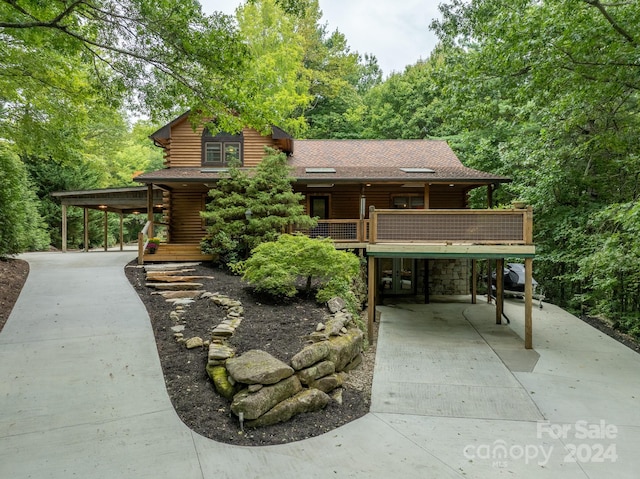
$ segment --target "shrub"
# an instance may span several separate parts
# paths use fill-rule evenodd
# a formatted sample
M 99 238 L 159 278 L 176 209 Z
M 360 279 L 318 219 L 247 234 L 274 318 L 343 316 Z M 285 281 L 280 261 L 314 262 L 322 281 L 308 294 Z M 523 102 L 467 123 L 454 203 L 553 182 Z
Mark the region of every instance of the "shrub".
M 315 298 L 322 303 L 334 296 L 339 296 L 346 300 L 351 311 L 357 311 L 358 301 L 352 290 L 352 286 L 358 277 L 360 269 L 359 259 L 351 253 L 336 250 L 331 239 L 312 239 L 302 235 L 283 234 L 276 241 L 263 243 L 254 249 L 251 256 L 242 264 L 243 277 L 259 291 L 275 296 L 294 297 L 298 292 L 297 284 L 303 279 L 306 283 L 306 293 L 310 292 L 314 280 L 321 283 Z

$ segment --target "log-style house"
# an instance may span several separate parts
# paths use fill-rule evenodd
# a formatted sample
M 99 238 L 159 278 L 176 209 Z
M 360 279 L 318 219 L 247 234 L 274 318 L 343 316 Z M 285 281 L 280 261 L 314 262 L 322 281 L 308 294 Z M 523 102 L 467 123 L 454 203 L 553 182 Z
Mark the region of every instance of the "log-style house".
M 166 241 L 152 257 L 144 253 L 143 240 L 154 233 L 153 204 L 149 203 L 149 219 L 139 246 L 139 261 L 156 261 L 208 259 L 200 253 L 200 241 L 205 235 L 205 227 L 199 212 L 204 210 L 208 191 L 215 186 L 230 161 L 239 159 L 243 168 L 252 168 L 260 163 L 266 146 L 286 152 L 295 180 L 294 189 L 304 194 L 308 214 L 319 218 L 318 226 L 305 234 L 331 237 L 338 248 L 358 250 L 369 259 L 369 304 L 375 304 L 380 295 L 424 293 L 427 301 L 430 294 L 471 294 L 475 303 L 477 273 L 475 266 L 478 259 L 496 259 L 498 295 L 496 319 L 501 320 L 501 278 L 502 264 L 505 258 L 523 258 L 526 266 L 526 347 L 531 348 L 532 260 L 535 250 L 532 240 L 532 209 L 490 209 L 493 189 L 510 179 L 464 167 L 445 141 L 419 140 L 296 140 L 275 126 L 270 135 L 262 135 L 249 127 L 234 135 L 223 133 L 214 136 L 205 128 L 193 129 L 186 113 L 152 134 L 151 139 L 164 150 L 166 168 L 138 176 L 135 180 L 146 185 L 151 193 L 159 188 L 164 192 L 162 205 L 163 223 L 166 228 Z M 481 187 L 487 190 L 487 210 L 468 210 L 468 192 Z M 369 322 L 373 321 L 373 308 L 369 308 Z

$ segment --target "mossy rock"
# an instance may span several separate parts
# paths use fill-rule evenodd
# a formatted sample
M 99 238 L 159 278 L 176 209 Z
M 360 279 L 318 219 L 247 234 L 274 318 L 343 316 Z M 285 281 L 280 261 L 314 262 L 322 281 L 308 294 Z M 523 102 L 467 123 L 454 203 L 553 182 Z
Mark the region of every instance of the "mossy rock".
M 323 392 L 317 389 L 304 389 L 293 396 L 279 403 L 267 412 L 255 420 L 247 421 L 245 426 L 256 428 L 287 421 L 297 414 L 312 412 L 323 408 L 330 402 L 330 397 Z
M 217 392 L 231 402 L 236 392 L 236 388 L 229 382 L 227 369 L 223 366 L 211 366 L 207 365 L 206 370 L 214 385 Z

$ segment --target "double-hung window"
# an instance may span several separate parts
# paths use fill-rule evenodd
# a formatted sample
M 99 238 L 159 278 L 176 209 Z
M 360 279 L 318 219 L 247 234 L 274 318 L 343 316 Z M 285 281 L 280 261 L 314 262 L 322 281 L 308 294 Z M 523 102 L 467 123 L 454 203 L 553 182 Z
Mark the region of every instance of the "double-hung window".
M 242 165 L 243 161 L 242 151 L 243 141 L 242 134 L 238 135 L 232 135 L 222 132 L 212 137 L 205 128 L 202 138 L 202 166 L 218 167 L 225 166 L 234 163 Z

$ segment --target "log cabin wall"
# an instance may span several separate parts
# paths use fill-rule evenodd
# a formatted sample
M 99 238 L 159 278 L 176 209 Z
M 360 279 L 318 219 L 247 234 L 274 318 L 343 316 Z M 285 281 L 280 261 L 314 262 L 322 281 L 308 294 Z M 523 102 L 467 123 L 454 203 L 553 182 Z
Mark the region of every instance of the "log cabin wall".
M 430 209 L 463 209 L 467 207 L 467 192 L 460 187 L 451 187 L 445 184 L 434 184 L 430 186 Z
M 185 120 L 172 126 L 171 131 L 171 136 L 167 150 L 168 161 L 167 166 L 171 168 L 188 167 L 201 167 L 201 153 L 202 149 L 201 142 L 203 127 L 198 127 L 196 131 L 194 132 L 189 121 Z
M 176 190 L 171 193 L 171 216 L 169 219 L 171 243 L 192 244 L 199 243 L 206 234 L 204 223 L 200 216 L 200 211 L 204 210 L 204 206 L 206 191 L 188 190 L 182 191 Z
M 248 167 L 256 167 L 262 160 L 265 156 L 265 147 L 270 147 L 275 149 L 279 149 L 278 147 L 271 137 L 263 137 L 255 129 L 244 128 L 243 133 L 244 140 L 243 147 L 243 155 L 244 161 L 243 166 Z

